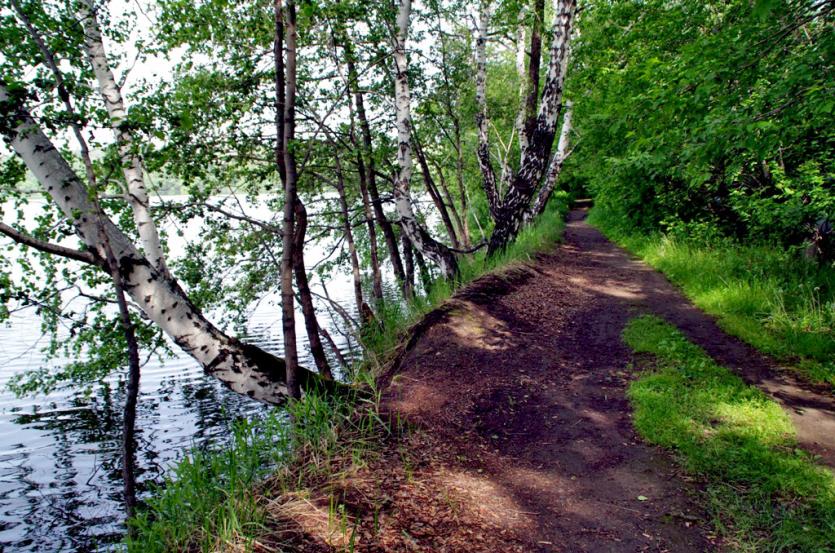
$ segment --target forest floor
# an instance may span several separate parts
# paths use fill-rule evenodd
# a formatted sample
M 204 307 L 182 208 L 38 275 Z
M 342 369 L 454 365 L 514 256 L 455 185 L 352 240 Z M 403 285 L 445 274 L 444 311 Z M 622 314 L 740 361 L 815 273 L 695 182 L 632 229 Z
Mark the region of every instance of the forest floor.
M 383 393 L 383 410 L 409 430 L 387 440 L 382 452 L 363 467 L 327 480 L 300 497 L 277 500 L 271 511 L 280 522 L 274 544 L 292 545 L 306 551 L 624 551 L 705 551 L 722 547 L 699 498 L 701 482 L 685 473 L 669 452 L 646 443 L 634 431 L 627 387 L 634 378 L 635 356 L 620 338 L 627 321 L 649 312 L 669 321 L 718 362 L 775 398 L 791 416 L 801 446 L 835 468 L 835 400 L 831 393 L 796 380 L 792 373 L 724 332 L 661 275 L 611 243 L 585 222 L 585 211 L 575 210 L 569 216 L 564 241 L 553 253 L 539 256 L 535 262 L 483 278 L 462 289 L 434 315 L 436 319 L 405 352 Z

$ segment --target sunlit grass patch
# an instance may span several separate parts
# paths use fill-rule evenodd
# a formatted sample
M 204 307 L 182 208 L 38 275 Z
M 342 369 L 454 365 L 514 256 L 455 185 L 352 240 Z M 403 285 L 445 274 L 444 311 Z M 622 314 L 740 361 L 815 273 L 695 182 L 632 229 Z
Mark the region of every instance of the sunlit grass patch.
M 624 340 L 637 353 L 652 354 L 655 362 L 631 384 L 628 393 L 634 408 L 634 423 L 639 433 L 649 441 L 675 450 L 685 469 L 704 478 L 706 504 L 713 517 L 713 523 L 735 549 L 742 551 L 832 551 L 835 532 L 835 478 L 830 471 L 815 464 L 813 457 L 798 448 L 790 419 L 775 401 L 716 363 L 701 349 L 687 341 L 677 329 L 655 317 L 645 316 L 631 320 L 624 332 Z
M 818 266 L 793 252 L 763 245 L 744 245 L 729 241 L 710 243 L 683 240 L 657 234 L 651 235 L 640 234 L 608 222 L 605 213 L 594 210 L 590 221 L 603 230 L 607 236 L 637 255 L 662 272 L 686 294 L 697 306 L 717 318 L 719 325 L 727 332 L 737 336 L 760 350 L 788 363 L 802 375 L 815 382 L 826 382 L 835 387 L 835 270 L 830 266 Z

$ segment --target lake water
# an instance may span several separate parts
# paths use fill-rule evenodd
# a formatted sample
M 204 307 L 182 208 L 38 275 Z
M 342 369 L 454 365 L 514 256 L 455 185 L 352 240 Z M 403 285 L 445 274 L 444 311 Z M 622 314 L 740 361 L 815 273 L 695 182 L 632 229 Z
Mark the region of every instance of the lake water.
M 121 375 L 115 375 L 88 396 L 63 390 L 46 396 L 17 398 L 5 389 L 10 376 L 45 364 L 40 349 L 48 340 L 41 336 L 40 321 L 31 310 L 15 313 L 9 325 L 0 324 L 0 553 L 31 551 L 92 551 L 110 548 L 122 538 L 124 516 L 121 473 L 122 408 L 124 397 Z M 160 481 L 175 462 L 193 447 L 222 447 L 229 436 L 232 423 L 241 417 L 256 418 L 269 408 L 233 393 L 205 374 L 190 357 L 176 349 L 174 358 L 161 363 L 154 359 L 143 367 L 136 425 L 138 447 L 136 472 L 140 499 L 147 493 L 149 483 Z M 281 355 L 281 315 L 277 297 L 271 296 L 258 303 L 249 321 L 246 340 Z M 350 275 L 339 270 L 328 281 L 328 293 L 352 313 L 354 309 Z M 335 323 L 329 319 L 323 305 L 319 305 L 320 323 L 328 329 L 346 355 L 351 354 Z M 302 318 L 297 316 L 300 361 L 311 367 Z M 188 237 L 199 237 L 199 223 L 186 228 L 185 239 L 174 238 L 170 243 L 173 257 L 183 248 Z M 308 265 L 314 264 L 328 247 L 313 245 L 306 249 Z M 247 215 L 266 218 L 268 214 L 263 206 L 246 204 Z M 7 240 L 0 239 L 3 255 L 15 255 L 6 250 Z

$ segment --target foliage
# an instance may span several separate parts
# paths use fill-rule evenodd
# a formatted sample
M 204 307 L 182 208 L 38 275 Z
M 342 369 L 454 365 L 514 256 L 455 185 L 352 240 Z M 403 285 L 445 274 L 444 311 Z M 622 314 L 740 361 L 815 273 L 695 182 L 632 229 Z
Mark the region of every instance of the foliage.
M 810 0 L 780 0 L 752 3 L 746 0 L 723 2 L 624 1 L 591 3 L 582 12 L 569 85 L 576 101 L 575 124 L 582 143 L 565 167 L 574 183 L 586 186 L 609 216 L 639 229 L 711 234 L 798 246 L 811 237 L 811 225 L 822 218 L 835 218 L 833 186 L 833 99 L 832 61 L 835 57 L 835 35 L 831 32 L 832 4 Z
M 791 364 L 806 377 L 814 381 L 827 382 L 835 388 L 835 272 L 826 267 L 822 267 L 794 253 L 770 246 L 744 246 L 729 240 L 714 240 L 707 242 L 667 235 L 638 233 L 615 225 L 600 208 L 594 208 L 591 219 L 611 238 L 666 274 L 698 307 L 715 316 L 724 330 L 741 338 L 761 350 Z
M 651 354 L 654 361 L 629 387 L 629 396 L 635 410 L 634 422 L 641 435 L 653 443 L 675 450 L 680 461 L 688 471 L 701 477 L 705 484 L 703 496 L 717 530 L 727 539 L 732 549 L 743 551 L 825 551 L 831 548 L 831 538 L 835 529 L 835 478 L 829 470 L 816 464 L 814 458 L 797 446 L 791 421 L 777 403 L 715 362 L 700 349 L 687 341 L 677 329 L 655 317 L 645 316 L 631 320 L 624 332 L 624 339 L 635 352 Z

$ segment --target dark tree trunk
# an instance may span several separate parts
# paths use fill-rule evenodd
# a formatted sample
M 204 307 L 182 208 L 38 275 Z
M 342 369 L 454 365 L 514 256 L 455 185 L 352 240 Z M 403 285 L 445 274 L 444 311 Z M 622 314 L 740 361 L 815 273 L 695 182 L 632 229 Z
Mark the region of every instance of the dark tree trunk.
M 405 298 L 410 298 L 414 297 L 414 286 L 415 282 L 413 248 L 411 243 L 406 233 L 401 231 L 401 238 L 403 250 L 403 256 L 405 272 L 404 291 Z
M 285 93 L 285 102 L 283 116 L 282 153 L 284 170 L 283 248 L 281 266 L 282 321 L 286 369 L 286 382 L 289 395 L 295 399 L 301 396 L 300 386 L 297 380 L 298 358 L 295 328 L 293 277 L 294 244 L 297 171 L 292 146 L 295 128 L 296 56 L 296 17 L 294 0 L 288 0 L 286 8 L 286 20 L 282 21 L 280 6 L 280 0 L 277 0 L 275 8 L 280 11 L 276 15 L 276 36 L 281 34 L 279 29 L 283 28 L 286 33 L 287 44 L 286 48 Z M 277 74 L 276 78 L 278 82 L 282 78 Z
M 478 33 L 476 39 L 476 100 L 478 108 L 476 115 L 476 122 L 478 133 L 477 159 L 482 175 L 482 183 L 491 216 L 495 221 L 499 217 L 500 199 L 498 191 L 495 172 L 490 158 L 489 143 L 489 132 L 486 91 L 486 46 L 489 21 L 491 16 L 490 9 L 490 2 L 486 0 L 480 0 Z
M 354 241 L 350 216 L 345 191 L 344 180 L 344 176 L 341 165 L 339 154 L 335 152 L 336 174 L 337 179 L 336 183 L 343 225 L 352 271 L 353 283 L 355 302 L 358 312 L 361 312 L 364 301 L 363 296 L 362 285 L 359 261 Z M 382 295 L 381 289 L 379 294 Z
M 542 31 L 544 15 L 544 0 L 533 0 L 533 9 L 531 27 L 530 57 L 528 67 L 527 96 L 525 100 L 525 120 L 524 125 L 525 139 L 523 143 L 527 144 L 533 132 L 537 116 L 537 102 L 539 94 L 539 75 L 541 58 Z M 520 153 L 524 159 L 524 152 Z
M 443 169 L 437 161 L 431 160 L 440 179 L 440 189 L 443 194 L 443 198 L 446 206 L 451 215 L 453 221 L 459 238 L 459 246 L 469 247 L 469 243 L 466 237 L 467 233 L 465 225 L 460 213 L 456 206 L 445 177 Z
M 297 196 L 295 212 L 295 231 L 293 251 L 293 262 L 295 277 L 311 352 L 320 375 L 327 380 L 333 380 L 332 372 L 320 338 L 320 327 L 317 319 L 307 276 L 304 258 L 304 244 L 307 226 L 307 213 L 302 201 Z
M 436 30 L 438 34 L 441 46 L 441 67 L 444 84 L 446 90 L 442 97 L 446 114 L 452 123 L 453 129 L 453 146 L 456 153 L 456 176 L 460 194 L 461 212 L 457 210 L 445 181 L 443 172 L 440 167 L 436 166 L 446 198 L 458 226 L 459 240 L 465 248 L 470 248 L 470 238 L 467 218 L 468 206 L 466 191 L 464 186 L 463 169 L 463 154 L 461 142 L 460 109 L 460 91 L 454 90 L 450 81 L 446 39 L 441 23 L 440 2 L 435 2 L 433 6 L 435 11 L 436 21 Z M 463 220 L 460 214 L 463 213 Z
M 419 161 L 421 172 L 426 189 L 439 212 L 443 223 L 446 229 L 451 242 L 455 248 L 460 248 L 460 244 L 447 208 L 440 194 L 432 176 L 426 157 L 421 144 L 416 135 L 413 133 L 413 141 L 415 145 L 415 152 Z
M 386 218 L 376 181 L 376 175 L 372 136 L 364 104 L 364 95 L 360 87 L 358 74 L 356 68 L 356 56 L 353 46 L 343 28 L 338 30 L 338 37 L 344 52 L 348 75 L 349 86 L 353 94 L 355 107 L 362 137 L 364 161 L 367 179 L 367 186 L 376 220 L 382 231 L 384 236 L 395 276 L 399 282 L 403 282 L 405 275 L 394 231 L 391 222 Z
M 328 331 L 323 327 L 321 327 L 320 330 L 321 335 L 329 345 L 340 366 L 341 366 L 343 370 L 347 371 L 349 368 L 348 364 L 342 353 Z

